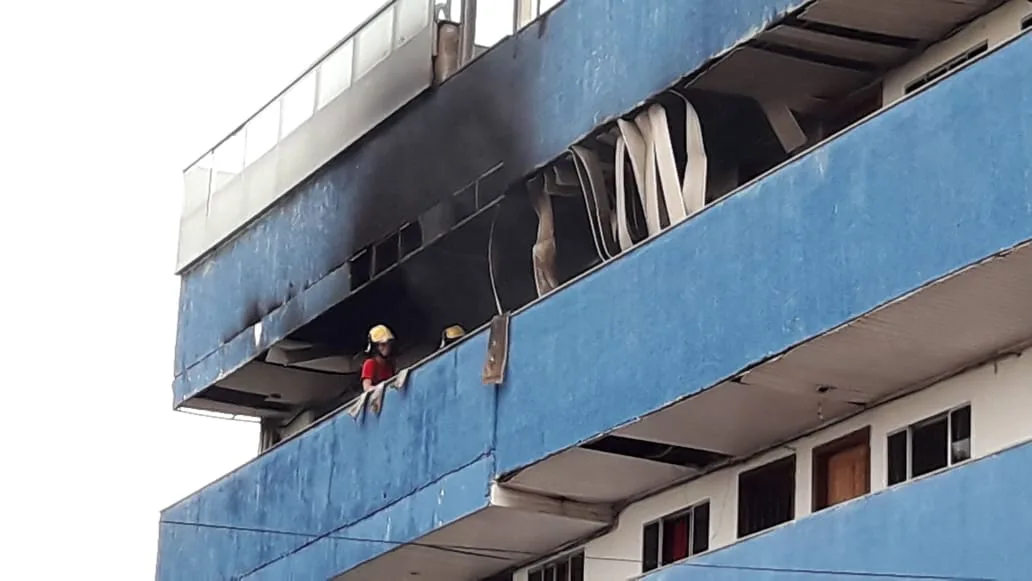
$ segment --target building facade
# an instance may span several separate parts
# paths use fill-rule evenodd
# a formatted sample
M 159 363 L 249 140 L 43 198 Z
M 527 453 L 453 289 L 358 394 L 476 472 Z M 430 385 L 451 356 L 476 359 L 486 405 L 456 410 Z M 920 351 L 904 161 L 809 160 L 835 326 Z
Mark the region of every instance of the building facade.
M 1025 483 L 1032 472 L 1032 63 L 1032 3 L 1027 0 L 740 0 L 511 2 L 499 12 L 492 3 L 393 0 L 185 172 L 186 190 L 177 270 L 182 280 L 173 390 L 175 407 L 261 418 L 262 435 L 257 458 L 161 512 L 158 580 L 316 580 L 551 581 L 896 578 L 1026 580 L 1032 575 L 1032 498 Z M 363 394 L 358 377 L 369 327 L 379 322 L 396 331 L 398 377 Z M 469 331 L 459 342 L 441 346 L 441 330 L 456 323 Z

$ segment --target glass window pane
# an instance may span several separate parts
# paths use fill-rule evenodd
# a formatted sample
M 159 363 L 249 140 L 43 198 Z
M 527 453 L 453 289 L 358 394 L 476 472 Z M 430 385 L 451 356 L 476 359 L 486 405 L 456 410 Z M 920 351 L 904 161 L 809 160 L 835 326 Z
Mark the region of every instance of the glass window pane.
M 912 475 L 916 477 L 946 467 L 948 462 L 947 453 L 948 446 L 947 419 L 944 417 L 938 420 L 912 428 L 911 438 L 912 442 L 911 452 L 912 456 Z
M 205 204 L 211 187 L 213 155 L 209 153 L 184 172 L 184 198 L 183 213 L 185 214 L 192 210 Z
M 279 135 L 280 102 L 276 101 L 257 114 L 246 126 L 245 163 L 249 165 L 258 159 L 276 145 Z
M 391 42 L 393 26 L 394 9 L 393 5 L 386 10 L 369 23 L 356 34 L 354 75 L 356 79 L 361 77 L 389 54 L 391 49 Z
M 555 581 L 569 581 L 569 564 L 567 560 L 562 560 L 556 564 L 556 568 Z
M 238 132 L 227 139 L 216 148 L 214 156 L 215 172 L 212 179 L 212 192 L 216 191 L 238 174 L 243 168 L 244 157 L 242 132 Z
M 429 2 L 426 0 L 400 0 L 396 5 L 396 9 L 398 13 L 397 33 L 395 41 L 395 46 L 400 46 L 409 40 L 425 27 L 427 23 L 429 10 Z
M 666 565 L 685 558 L 689 555 L 690 512 L 673 517 L 664 519 L 662 523 L 662 553 L 661 564 Z
M 354 55 L 354 40 L 349 40 L 323 61 L 319 67 L 319 73 L 318 108 L 321 108 L 351 85 L 352 67 Z
M 315 75 L 310 73 L 301 79 L 285 93 L 281 100 L 281 139 L 285 137 L 308 119 L 314 111 L 315 97 Z
M 970 413 L 970 407 L 966 406 L 955 410 L 951 413 L 951 441 L 956 442 L 969 439 L 971 434 Z
M 691 554 L 693 555 L 704 552 L 708 550 L 709 534 L 709 503 L 707 502 L 696 506 L 693 510 L 693 525 Z
M 513 18 L 515 7 L 514 0 L 491 0 L 492 10 L 478 10 L 476 17 L 475 44 L 482 47 L 490 47 L 512 33 L 514 24 Z
M 582 551 L 572 557 L 570 563 L 570 581 L 584 581 L 584 555 Z
M 642 555 L 642 573 L 647 572 L 652 570 L 658 568 L 659 564 L 660 524 L 658 522 L 649 524 L 645 527 L 643 532 Z
M 887 440 L 888 482 L 890 486 L 907 480 L 907 431 L 905 430 L 889 436 Z
M 951 433 L 951 463 L 961 462 L 970 458 L 971 452 L 971 411 L 969 405 L 952 412 L 950 417 Z

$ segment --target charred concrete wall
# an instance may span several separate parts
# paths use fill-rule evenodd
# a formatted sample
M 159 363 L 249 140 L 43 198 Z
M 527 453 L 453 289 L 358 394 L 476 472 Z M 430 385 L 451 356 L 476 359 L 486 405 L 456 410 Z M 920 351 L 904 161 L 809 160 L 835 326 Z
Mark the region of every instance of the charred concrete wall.
M 626 112 L 749 36 L 803 0 L 668 1 L 568 0 L 548 16 L 507 39 L 437 89 L 424 94 L 299 187 L 239 235 L 182 276 L 174 383 L 175 404 L 179 404 L 351 294 L 346 262 L 354 252 L 419 215 L 497 165 L 503 164 L 484 187 L 503 191 L 511 183 L 553 159 L 600 124 Z M 263 327 L 258 343 L 249 329 L 260 321 Z

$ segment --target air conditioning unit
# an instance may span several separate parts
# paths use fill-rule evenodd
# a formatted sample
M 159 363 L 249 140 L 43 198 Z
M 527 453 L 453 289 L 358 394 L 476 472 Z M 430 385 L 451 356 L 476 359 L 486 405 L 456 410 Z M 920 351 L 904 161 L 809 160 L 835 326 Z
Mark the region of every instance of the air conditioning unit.
M 1021 34 L 1032 22 L 1032 0 L 1012 0 L 976 20 L 944 40 L 928 48 L 924 53 L 887 75 L 884 83 L 883 104 L 888 105 L 944 77 L 985 53 Z

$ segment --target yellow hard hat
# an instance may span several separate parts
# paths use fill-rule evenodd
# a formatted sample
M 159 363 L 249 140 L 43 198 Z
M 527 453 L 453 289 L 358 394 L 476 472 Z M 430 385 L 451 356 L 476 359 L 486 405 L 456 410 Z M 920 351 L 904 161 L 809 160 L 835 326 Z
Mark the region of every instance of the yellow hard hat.
M 369 342 L 373 344 L 383 344 L 394 340 L 395 338 L 392 332 L 387 326 L 380 324 L 371 328 L 368 334 Z
M 463 336 L 465 333 L 464 329 L 458 325 L 454 325 L 445 329 L 443 333 L 443 338 L 447 340 L 455 340 Z

